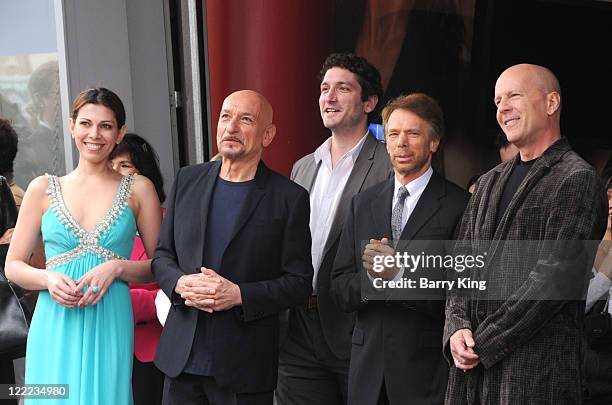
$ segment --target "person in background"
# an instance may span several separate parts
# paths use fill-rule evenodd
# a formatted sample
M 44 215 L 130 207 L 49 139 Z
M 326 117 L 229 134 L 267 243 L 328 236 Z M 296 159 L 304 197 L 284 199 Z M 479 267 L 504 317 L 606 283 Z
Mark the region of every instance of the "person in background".
M 479 178 L 482 175 L 480 174 L 476 174 L 469 179 L 466 190 L 471 194 L 473 194 L 476 188 L 476 183 Z
M 164 376 L 153 362 L 162 331 L 162 326 L 157 318 L 156 311 L 155 298 L 161 291 L 157 283 L 143 284 L 129 283 L 134 317 L 134 354 L 132 376 L 132 388 L 135 405 L 152 405 L 161 404 L 163 389 Z M 160 202 L 163 203 L 165 199 L 162 176 L 157 155 L 149 143 L 137 134 L 127 133 L 123 139 L 112 152 L 109 158 L 112 168 L 123 176 L 137 174 L 147 177 L 153 184 Z M 134 243 L 131 260 L 147 260 L 148 258 L 141 236 L 137 234 Z
M 607 228 L 603 239 L 599 246 L 594 265 L 594 276 L 589 282 L 585 311 L 588 317 L 599 313 L 612 314 L 612 307 L 609 302 L 612 291 L 612 174 L 607 178 L 606 187 L 608 202 L 608 215 Z M 612 332 L 594 342 L 591 338 L 585 356 L 585 368 L 587 387 L 584 403 L 588 405 L 605 404 L 612 403 L 612 353 Z M 587 321 L 587 337 L 592 338 L 588 333 L 590 329 Z M 600 318 L 606 319 L 606 316 Z
M 4 118 L 0 118 L 0 175 L 5 177 L 14 199 L 17 210 L 19 210 L 24 194 L 24 190 L 16 183 L 14 173 L 14 164 L 18 149 L 18 135 L 9 120 Z M 15 384 L 23 383 L 25 364 L 24 358 L 14 360 L 15 367 L 13 373 L 13 361 L 0 361 L 0 375 L 9 377 L 0 377 L 0 382 Z M 0 235 L 0 245 L 5 245 L 2 252 L 6 254 L 9 245 L 13 234 L 13 228 L 10 228 Z M 44 263 L 44 253 L 42 248 L 42 244 L 39 243 L 36 248 L 32 263 Z M 32 311 L 36 302 L 37 292 L 35 291 L 23 290 L 24 294 L 28 302 Z M 3 255 L 2 260 L 2 266 L 5 258 Z
M 497 135 L 497 139 L 496 142 L 498 147 L 500 159 L 502 163 L 512 159 L 518 154 L 519 150 L 514 144 L 509 142 L 504 132 L 500 130 Z
M 9 188 L 8 183 L 4 177 L 0 177 L 0 269 L 0 287 L 3 295 L 8 288 L 5 283 L 4 271 L 4 267 L 6 255 L 12 234 L 13 228 L 6 229 L 5 226 L 11 226 L 11 223 L 7 224 L 4 218 L 10 217 L 14 219 L 16 208 L 15 203 Z M 8 355 L 4 353 L 0 353 L 0 384 L 16 384 L 15 376 L 15 372 L 12 355 Z M 17 405 L 17 400 L 0 400 L 0 403 L 7 405 Z M 10 320 L 3 318 L 0 322 Z
M 24 184 L 34 178 L 45 173 L 65 174 L 64 144 L 61 115 L 59 86 L 59 69 L 57 61 L 49 61 L 37 67 L 32 73 L 28 81 L 28 92 L 32 101 L 27 107 L 27 111 L 30 117 L 29 122 L 30 127 L 28 131 L 19 132 L 20 136 L 20 149 L 16 164 L 17 176 Z
M 16 182 L 14 169 L 18 169 L 15 163 L 15 160 L 19 150 L 18 146 L 19 142 L 19 137 L 9 120 L 0 117 L 0 175 L 5 177 L 9 185 L 18 211 L 20 208 L 25 192 Z M 40 241 L 36 247 L 30 259 L 30 264 L 36 267 L 44 267 L 45 259 L 44 249 Z M 35 291 L 24 290 L 24 293 L 27 298 L 31 308 L 33 311 L 38 293 Z M 2 235 L 0 235 L 0 244 L 10 244 L 13 229 L 9 229 Z M 21 367 L 20 375 L 23 375 L 23 367 Z
M 7 180 L 11 189 L 17 207 L 19 210 L 24 194 L 24 190 L 16 184 L 13 171 L 15 157 L 16 157 L 18 149 L 18 135 L 12 127 L 10 121 L 0 117 L 0 175 L 4 176 Z

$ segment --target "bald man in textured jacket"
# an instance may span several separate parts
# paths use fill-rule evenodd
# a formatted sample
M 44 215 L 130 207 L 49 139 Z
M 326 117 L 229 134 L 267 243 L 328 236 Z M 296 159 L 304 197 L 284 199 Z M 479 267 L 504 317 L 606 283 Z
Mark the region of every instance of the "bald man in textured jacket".
M 495 87 L 495 103 L 497 107 L 497 120 L 507 137 L 520 151 L 513 160 L 502 163 L 481 177 L 462 220 L 459 238 L 468 250 L 477 248 L 481 241 L 493 241 L 484 273 L 474 275 L 488 278 L 490 284 L 486 294 L 478 293 L 467 296 L 451 295 L 447 301 L 444 340 L 445 354 L 451 365 L 446 404 L 582 404 L 582 328 L 584 305 L 583 295 L 595 252 L 578 241 L 599 240 L 605 231 L 607 202 L 603 187 L 594 169 L 574 152 L 560 132 L 561 97 L 559 84 L 553 73 L 541 66 L 521 64 L 509 68 L 500 75 Z

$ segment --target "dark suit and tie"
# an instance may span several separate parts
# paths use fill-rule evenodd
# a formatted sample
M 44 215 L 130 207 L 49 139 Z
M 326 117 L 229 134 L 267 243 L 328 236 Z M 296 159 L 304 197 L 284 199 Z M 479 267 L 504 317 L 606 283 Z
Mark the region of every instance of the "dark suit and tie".
M 370 239 L 381 239 L 392 235 L 392 200 L 394 192 L 394 179 L 390 179 L 356 196 L 340 241 L 340 245 L 334 268 L 332 288 L 342 309 L 358 315 L 352 339 L 351 365 L 349 375 L 349 404 L 376 404 L 382 387 L 386 389 L 386 394 L 391 404 L 439 404 L 443 402 L 448 373 L 448 366 L 442 355 L 442 335 L 444 320 L 444 293 L 436 300 L 401 301 L 392 299 L 362 302 L 361 285 L 363 277 L 360 273 L 362 257 L 361 243 Z M 454 229 L 462 214 L 468 200 L 468 193 L 434 172 L 401 233 L 401 241 L 420 240 L 434 241 L 452 239 Z M 428 246 L 427 253 L 445 253 L 436 248 Z
M 369 282 L 379 275 L 370 270 L 373 262 L 372 251 L 379 255 L 392 255 L 396 252 L 406 252 L 420 240 L 419 253 L 424 243 L 428 254 L 444 254 L 444 240 L 451 239 L 469 198 L 468 193 L 431 170 L 431 156 L 437 149 L 440 135 L 430 133 L 437 127 L 411 111 L 434 110 L 435 120 L 442 121 L 436 102 L 424 95 L 403 96 L 387 115 L 383 114 L 387 147 L 395 173 L 393 177 L 355 196 L 341 236 L 332 276 L 332 292 L 342 310 L 356 314 L 356 322 L 352 338 L 352 347 L 349 377 L 348 405 L 390 404 L 438 404 L 443 403 L 449 368 L 442 355 L 442 336 L 444 321 L 444 290 L 433 291 L 426 299 L 408 300 L 389 291 L 376 291 Z M 399 268 L 400 273 L 389 273 L 384 279 L 393 280 L 401 278 L 404 270 Z

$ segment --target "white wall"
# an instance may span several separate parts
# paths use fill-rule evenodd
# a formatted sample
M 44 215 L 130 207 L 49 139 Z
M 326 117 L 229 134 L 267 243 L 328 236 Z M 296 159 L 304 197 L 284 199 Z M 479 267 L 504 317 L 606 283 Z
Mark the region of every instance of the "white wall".
M 70 100 L 74 99 L 82 90 L 97 86 L 107 87 L 117 93 L 122 100 L 126 109 L 127 125 L 132 129 L 134 120 L 130 59 L 130 50 L 128 40 L 127 18 L 125 0 L 64 0 L 64 21 L 69 91 Z
M 171 119 L 167 65 L 166 44 L 163 0 L 62 0 L 69 96 L 71 101 L 81 90 L 95 86 L 103 86 L 115 91 L 124 103 L 127 117 L 126 122 L 129 131 L 135 132 L 149 140 L 159 155 L 162 172 L 166 183 L 166 191 L 170 188 L 175 171 L 172 148 Z
M 127 15 L 133 104 L 134 122 L 133 127 L 134 131 L 148 140 L 159 155 L 161 169 L 164 176 L 166 192 L 170 190 L 176 167 L 178 171 L 178 162 L 174 159 L 171 129 L 170 93 L 168 79 L 167 55 L 166 48 L 166 39 L 164 29 L 164 0 L 127 0 Z

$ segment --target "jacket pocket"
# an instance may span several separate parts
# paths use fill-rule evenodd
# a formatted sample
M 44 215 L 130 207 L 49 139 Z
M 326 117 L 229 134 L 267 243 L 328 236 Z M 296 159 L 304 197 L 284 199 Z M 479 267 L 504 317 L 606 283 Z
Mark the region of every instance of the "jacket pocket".
M 352 336 L 352 344 L 359 345 L 363 345 L 364 341 L 364 331 L 358 328 L 354 328 L 354 330 Z

